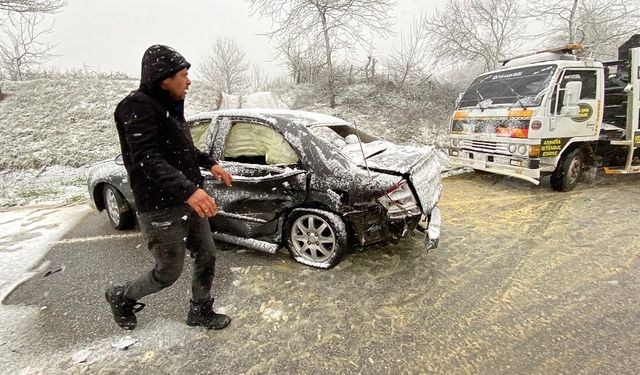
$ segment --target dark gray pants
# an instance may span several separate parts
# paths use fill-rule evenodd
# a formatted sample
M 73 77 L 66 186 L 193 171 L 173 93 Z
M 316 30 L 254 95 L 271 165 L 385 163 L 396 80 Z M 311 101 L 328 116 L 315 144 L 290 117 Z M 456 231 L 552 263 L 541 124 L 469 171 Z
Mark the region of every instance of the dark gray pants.
M 207 218 L 201 218 L 187 204 L 158 211 L 138 213 L 138 219 L 141 230 L 146 240 L 148 248 L 155 260 L 155 265 L 153 269 L 125 285 L 125 296 L 131 299 L 136 300 L 172 285 L 179 277 L 183 268 L 186 249 L 190 251 L 194 259 L 194 263 L 192 279 L 192 300 L 196 302 L 203 302 L 211 298 L 210 292 L 214 275 L 216 256 L 217 251 L 211 235 L 209 223 Z

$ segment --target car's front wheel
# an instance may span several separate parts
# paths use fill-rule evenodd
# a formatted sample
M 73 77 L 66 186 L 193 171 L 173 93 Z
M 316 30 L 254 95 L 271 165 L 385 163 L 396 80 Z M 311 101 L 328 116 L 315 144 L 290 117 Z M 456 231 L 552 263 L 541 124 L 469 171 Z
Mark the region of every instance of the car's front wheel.
M 316 268 L 330 268 L 335 266 L 339 263 L 348 244 L 348 235 L 343 221 L 338 215 L 325 211 L 313 209 L 298 209 L 293 212 L 288 219 L 285 234 L 287 247 L 292 257 L 299 262 Z
M 555 170 L 551 176 L 550 181 L 552 187 L 555 191 L 564 192 L 573 190 L 577 184 L 582 174 L 584 167 L 584 155 L 581 149 L 577 148 L 565 156 L 561 158 Z
M 120 230 L 129 229 L 133 227 L 135 222 L 134 219 L 134 213 L 130 206 L 122 195 L 114 186 L 106 184 L 103 189 L 103 195 L 106 211 L 111 224 L 114 228 Z

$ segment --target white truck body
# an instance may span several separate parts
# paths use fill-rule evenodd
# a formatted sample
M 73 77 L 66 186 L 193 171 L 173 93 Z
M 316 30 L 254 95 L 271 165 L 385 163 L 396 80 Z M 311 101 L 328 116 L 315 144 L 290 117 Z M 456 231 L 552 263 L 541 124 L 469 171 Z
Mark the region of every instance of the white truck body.
M 460 97 L 450 123 L 450 159 L 455 163 L 478 170 L 516 177 L 538 184 L 542 176 L 551 175 L 553 189 L 564 191 L 572 189 L 586 166 L 621 167 L 605 169 L 610 173 L 627 173 L 640 172 L 640 167 L 633 165 L 634 152 L 640 145 L 639 113 L 640 105 L 640 48 L 630 48 L 628 62 L 616 61 L 618 69 L 627 69 L 628 79 L 623 88 L 619 84 L 616 93 L 611 94 L 612 81 L 608 73 L 611 66 L 591 59 L 579 59 L 567 52 L 580 48 L 576 44 L 510 60 L 499 70 L 479 75 Z M 605 105 L 605 94 L 623 96 L 625 103 L 618 105 Z M 606 116 L 606 111 L 620 110 L 620 105 L 626 105 L 625 118 Z M 603 117 L 615 119 L 615 125 L 603 122 Z

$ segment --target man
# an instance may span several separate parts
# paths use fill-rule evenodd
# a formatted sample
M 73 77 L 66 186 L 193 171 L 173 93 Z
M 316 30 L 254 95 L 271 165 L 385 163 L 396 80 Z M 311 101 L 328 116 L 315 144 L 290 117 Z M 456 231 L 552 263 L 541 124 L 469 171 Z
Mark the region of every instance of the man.
M 112 286 L 106 290 L 105 295 L 117 324 L 124 329 L 134 329 L 137 322 L 135 314 L 145 306 L 136 300 L 174 284 L 181 274 L 186 250 L 190 251 L 194 259 L 192 282 L 192 299 L 186 322 L 189 326 L 203 326 L 209 329 L 222 329 L 230 323 L 230 317 L 212 311 L 213 300 L 210 292 L 214 274 L 216 250 L 211 234 L 208 219 L 216 214 L 217 207 L 213 199 L 201 188 L 203 180 L 199 167 L 210 169 L 214 177 L 231 187 L 232 177 L 208 155 L 196 149 L 183 115 L 184 101 L 190 82 L 188 75 L 190 64 L 178 52 L 167 46 L 155 45 L 147 48 L 142 60 L 141 83 L 139 89 L 132 92 L 119 103 L 114 113 L 125 166 L 127 170 L 138 213 L 138 220 L 149 249 L 155 260 L 155 266 L 151 271 L 122 286 Z

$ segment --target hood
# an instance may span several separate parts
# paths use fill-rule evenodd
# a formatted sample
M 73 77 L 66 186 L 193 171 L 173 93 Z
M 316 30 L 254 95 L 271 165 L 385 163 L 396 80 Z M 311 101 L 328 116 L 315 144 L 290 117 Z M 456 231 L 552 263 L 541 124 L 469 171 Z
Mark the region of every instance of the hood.
M 412 146 L 398 145 L 385 141 L 378 140 L 368 143 L 362 143 L 362 150 L 359 143 L 347 145 L 342 151 L 361 167 L 368 167 L 376 170 L 393 172 L 403 174 L 409 172 L 414 165 L 427 156 L 433 154 L 433 148 L 425 146 L 424 149 Z M 365 155 L 366 163 L 363 159 L 363 150 Z
M 185 68 L 189 69 L 191 65 L 182 55 L 172 48 L 164 45 L 153 45 L 146 50 L 143 56 L 141 70 L 141 80 L 140 87 L 152 88 L 164 79 L 169 77 Z

